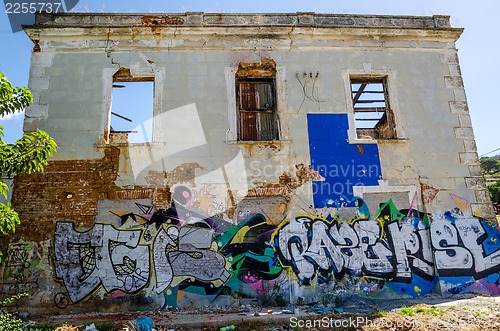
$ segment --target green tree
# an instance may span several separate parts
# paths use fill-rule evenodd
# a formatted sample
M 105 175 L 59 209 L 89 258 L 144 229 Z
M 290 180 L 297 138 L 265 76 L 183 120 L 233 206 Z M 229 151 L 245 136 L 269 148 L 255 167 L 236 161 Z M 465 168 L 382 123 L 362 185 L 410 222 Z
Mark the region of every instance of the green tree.
M 497 182 L 487 187 L 489 192 L 490 192 L 491 198 L 493 203 L 500 203 L 500 181 L 497 181 Z
M 494 174 L 498 172 L 500 172 L 500 161 L 499 161 L 494 157 L 483 157 L 481 158 L 480 159 L 480 163 L 483 170 L 486 174 Z
M 47 165 L 47 160 L 57 148 L 55 141 L 45 132 L 41 130 L 30 133 L 26 133 L 18 140 L 13 144 L 8 144 L 3 141 L 3 127 L 0 125 L 0 172 L 1 178 L 33 173 L 43 171 L 45 165 Z M 22 111 L 34 100 L 31 93 L 26 87 L 14 87 L 0 71 L 0 117 Z M 16 226 L 20 223 L 19 216 L 12 207 L 10 203 L 6 204 L 0 203 L 0 234 L 4 235 L 14 231 Z M 0 178 L 0 194 L 7 196 L 8 186 Z

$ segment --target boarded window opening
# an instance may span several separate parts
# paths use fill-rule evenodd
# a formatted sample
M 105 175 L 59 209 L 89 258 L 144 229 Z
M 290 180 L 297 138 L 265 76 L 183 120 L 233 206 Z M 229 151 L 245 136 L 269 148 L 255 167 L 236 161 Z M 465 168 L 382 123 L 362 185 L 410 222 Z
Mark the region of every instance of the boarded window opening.
M 237 94 L 239 113 L 238 140 L 245 141 L 278 140 L 278 131 L 276 117 L 275 84 L 274 78 L 237 78 Z
M 153 78 L 137 78 L 128 76 L 122 77 L 115 75 L 113 85 L 113 90 L 110 121 L 110 134 L 109 141 L 116 143 L 141 143 L 152 142 L 152 126 L 154 102 L 154 82 Z
M 276 100 L 276 63 L 271 59 L 262 56 L 260 63 L 256 62 L 240 62 L 238 65 L 238 70 L 236 74 L 236 83 L 237 121 L 237 133 L 239 141 L 267 141 L 279 139 L 279 130 Z
M 357 139 L 392 139 L 396 138 L 393 117 L 388 100 L 387 87 L 385 78 L 365 78 L 361 79 L 355 78 L 351 78 L 351 88 Z

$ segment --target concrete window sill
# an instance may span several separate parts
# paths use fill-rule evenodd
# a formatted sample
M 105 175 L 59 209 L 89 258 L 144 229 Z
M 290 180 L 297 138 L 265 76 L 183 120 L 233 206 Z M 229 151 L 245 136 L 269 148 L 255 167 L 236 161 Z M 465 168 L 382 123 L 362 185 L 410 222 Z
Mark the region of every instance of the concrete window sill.
M 272 140 L 252 141 L 244 141 L 234 140 L 230 140 L 225 142 L 228 144 L 233 145 L 262 145 L 275 144 L 277 145 L 282 144 L 289 144 L 293 141 L 289 140 Z
M 387 143 L 402 143 L 407 142 L 410 140 L 406 138 L 399 138 L 397 139 L 357 139 L 348 141 L 349 144 L 368 144 Z
M 116 147 L 143 147 L 149 146 L 147 147 L 154 146 L 161 146 L 165 145 L 165 143 L 159 142 L 147 142 L 143 143 L 101 143 L 95 144 L 95 147 L 99 148 Z

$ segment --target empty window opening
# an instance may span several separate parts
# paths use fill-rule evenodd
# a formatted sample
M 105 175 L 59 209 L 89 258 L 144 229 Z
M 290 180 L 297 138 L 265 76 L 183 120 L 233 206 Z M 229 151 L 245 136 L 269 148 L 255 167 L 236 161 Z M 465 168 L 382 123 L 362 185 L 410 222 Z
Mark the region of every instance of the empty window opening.
M 139 143 L 152 142 L 152 128 L 154 101 L 154 83 L 153 78 L 143 78 L 141 79 L 129 77 L 114 77 L 113 90 L 110 119 L 109 138 L 110 142 L 121 143 Z
M 387 87 L 385 78 L 352 79 L 351 80 L 351 87 L 353 107 L 357 138 L 360 139 L 391 139 L 395 138 L 394 123 L 388 100 Z
M 278 140 L 278 129 L 276 117 L 275 84 L 274 78 L 241 78 L 237 80 L 237 93 L 239 113 L 238 139 L 243 141 Z

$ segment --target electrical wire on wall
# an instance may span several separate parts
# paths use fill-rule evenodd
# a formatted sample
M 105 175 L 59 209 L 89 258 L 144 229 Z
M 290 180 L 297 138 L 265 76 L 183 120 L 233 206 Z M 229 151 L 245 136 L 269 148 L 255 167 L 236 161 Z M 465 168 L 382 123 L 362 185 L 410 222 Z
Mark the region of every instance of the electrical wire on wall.
M 304 72 L 301 75 L 298 71 L 296 74 L 296 78 L 301 86 L 303 93 L 303 98 L 301 103 L 297 111 L 297 114 L 302 107 L 306 99 L 308 99 L 313 102 L 317 104 L 318 110 L 320 110 L 320 103 L 326 102 L 319 99 L 317 84 L 317 80 L 319 76 L 319 72 L 317 72 L 314 75 L 313 72 Z

